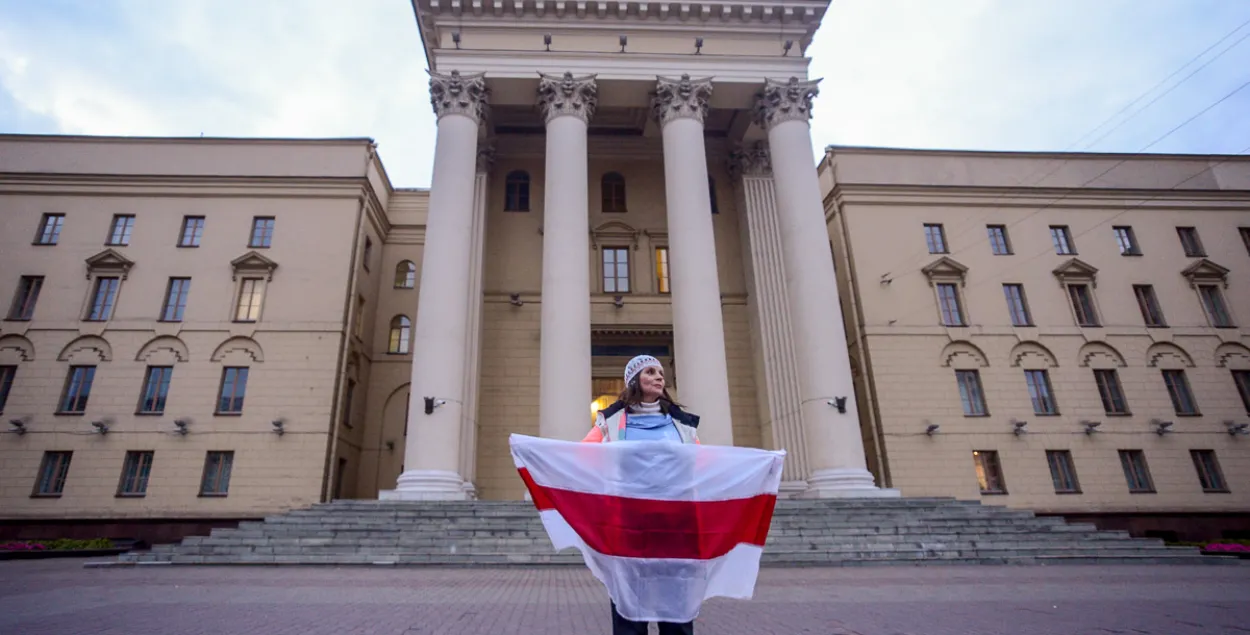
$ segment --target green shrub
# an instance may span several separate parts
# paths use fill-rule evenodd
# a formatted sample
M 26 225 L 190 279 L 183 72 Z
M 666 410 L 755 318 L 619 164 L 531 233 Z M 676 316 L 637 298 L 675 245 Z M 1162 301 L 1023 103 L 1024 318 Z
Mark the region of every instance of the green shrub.
M 101 538 L 88 540 L 66 539 L 59 539 L 48 541 L 41 541 L 46 545 L 48 549 L 57 550 L 84 550 L 109 549 L 113 547 L 112 543 L 109 539 Z

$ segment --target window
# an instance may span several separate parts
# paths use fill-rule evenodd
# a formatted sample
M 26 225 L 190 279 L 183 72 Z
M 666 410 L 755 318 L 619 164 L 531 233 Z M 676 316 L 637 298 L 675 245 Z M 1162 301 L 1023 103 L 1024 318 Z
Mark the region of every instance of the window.
M 719 214 L 718 202 L 715 181 L 713 177 L 709 176 L 708 178 L 709 196 L 711 211 L 712 214 Z
M 939 224 L 924 224 L 925 240 L 930 254 L 942 254 L 949 253 L 946 244 L 943 225 Z
M 1006 494 L 1005 481 L 998 455 L 996 451 L 979 451 L 973 451 L 974 465 L 981 494 Z
M 1025 297 L 1022 284 L 1004 284 L 1003 288 L 1011 320 L 1013 326 L 1017 326 L 1024 327 L 1033 325 Z
M 1093 300 L 1089 285 L 1083 284 L 1069 284 L 1067 288 L 1077 324 L 1084 327 L 1098 327 L 1100 324 L 1094 308 Z
M 526 171 L 512 171 L 506 176 L 505 187 L 505 201 L 504 212 L 530 212 L 530 193 L 531 177 Z
M 1130 493 L 1154 493 L 1155 490 L 1143 451 L 1139 450 L 1119 450 L 1119 455 Z
M 173 366 L 149 366 L 146 372 L 138 412 L 145 414 L 160 414 L 164 411 L 173 369 Z
M 1117 371 L 1113 369 L 1099 369 L 1093 371 L 1105 413 L 1109 415 L 1126 415 L 1130 414 Z
M 80 414 L 84 412 L 89 398 L 96 366 L 72 366 L 69 370 L 59 405 L 58 413 L 65 413 Z
M 366 318 L 365 320 L 366 300 L 363 296 L 358 293 L 354 328 L 354 333 L 357 338 L 363 339 L 364 335 Z
M 965 416 L 984 416 L 988 415 L 985 399 L 978 371 L 974 370 L 956 370 L 956 376 L 962 405 Z
M 17 367 L 9 365 L 7 366 L 0 366 L 0 413 L 4 410 L 9 395 L 15 378 Z M 1243 399 L 1246 397 L 1243 392 Z M 1250 410 L 1250 405 L 1247 409 Z
M 253 224 L 249 246 L 255 248 L 270 248 L 276 220 L 273 217 L 254 217 Z
M 135 219 L 135 215 L 122 215 L 120 214 L 113 217 L 108 240 L 105 244 L 115 246 L 127 246 L 130 241 Z
M 625 180 L 623 176 L 615 172 L 611 172 L 604 175 L 601 180 L 602 212 L 607 213 L 626 213 L 626 197 Z
M 36 303 L 44 280 L 44 276 L 22 276 L 19 280 L 19 284 L 8 314 L 7 319 L 12 320 L 28 320 L 32 319 Z
M 1056 255 L 1075 255 L 1076 251 L 1068 226 L 1050 226 L 1050 232 Z
M 365 270 L 369 272 L 370 268 L 371 256 L 373 247 L 373 243 L 370 237 L 366 236 L 365 239 L 365 243 L 363 252 L 362 265 Z
M 630 293 L 629 267 L 628 248 L 604 247 L 603 252 L 603 285 L 604 293 Z
M 1012 250 L 1008 239 L 1006 226 L 1002 225 L 987 225 L 987 231 L 993 255 L 1012 255 Z
M 349 428 L 353 427 L 352 420 L 354 393 L 356 387 L 356 383 L 353 379 L 348 379 L 343 403 L 342 420 L 343 424 Z
M 182 227 L 177 247 L 199 247 L 204 229 L 205 218 L 201 216 L 184 216 Z
M 670 285 L 669 260 L 669 252 L 667 247 L 658 247 L 656 250 L 656 263 L 657 289 L 660 294 L 667 294 L 671 292 Z
M 1025 370 L 1026 381 L 1035 415 L 1058 415 L 1057 407 L 1047 370 Z
M 966 326 L 962 312 L 957 285 L 949 283 L 941 283 L 936 285 L 942 322 L 946 326 Z
M 191 279 L 187 278 L 170 278 L 168 283 L 165 301 L 161 313 L 161 321 L 174 322 L 182 321 L 186 305 Z
M 1183 416 L 1196 416 L 1200 414 L 1186 377 L 1184 370 L 1163 370 L 1162 375 L 1176 414 Z
M 227 496 L 233 461 L 233 451 L 207 451 L 201 486 L 200 496 Z
M 155 452 L 149 451 L 128 451 L 125 457 L 117 494 L 118 497 L 141 497 L 145 496 Z
M 63 227 L 65 218 L 64 214 L 43 214 L 35 241 L 35 245 L 56 245 Z
M 1071 453 L 1067 450 L 1047 450 L 1046 454 L 1055 491 L 1059 494 L 1077 494 L 1081 493 Z
M 259 278 L 244 278 L 241 282 L 235 317 L 235 322 L 254 322 L 259 319 L 263 298 L 263 280 Z
M 1227 493 L 1229 490 L 1213 450 L 1191 450 L 1190 454 L 1198 474 L 1200 483 L 1204 492 L 1213 493 Z
M 46 451 L 43 456 L 33 496 L 38 497 L 59 497 L 63 492 L 73 452 L 63 451 Z
M 1231 328 L 1235 326 L 1219 286 L 1215 285 L 1198 285 L 1197 289 L 1205 312 L 1211 326 L 1218 328 Z
M 408 354 L 411 336 L 411 322 L 409 318 L 402 315 L 394 317 L 391 321 L 389 338 L 388 353 L 395 354 Z
M 1152 285 L 1133 285 L 1134 293 L 1146 327 L 1167 327 L 1166 322 Z
M 1196 228 L 1192 227 L 1177 227 L 1177 232 L 1184 251 L 1185 255 L 1189 257 L 1205 257 L 1206 253 L 1201 242 Z
M 1250 412 L 1250 371 L 1246 370 L 1233 370 L 1232 373 L 1233 378 L 1244 407 L 1248 414 Z M 4 392 L 0 392 L 0 408 L 3 408 L 3 398 Z M 11 383 L 13 375 L 9 374 L 9 382 Z M 0 385 L 0 391 L 4 390 L 3 385 Z
M 223 369 L 222 380 L 218 395 L 217 414 L 238 414 L 242 412 L 249 369 L 245 367 L 227 367 Z
M 1250 227 L 1240 227 L 1239 230 L 1240 235 L 1248 254 L 1250 254 Z
M 1122 256 L 1136 256 L 1141 255 L 1140 247 L 1135 238 L 1135 235 L 1131 227 L 1125 226 L 1112 227 L 1113 229 L 1119 250 Z
M 96 284 L 93 296 L 91 308 L 87 318 L 88 321 L 107 321 L 111 316 L 120 282 L 118 277 L 101 277 L 96 279 Z
M 417 267 L 414 262 L 407 260 L 403 260 L 397 264 L 395 273 L 394 288 L 400 288 L 411 289 L 415 287 Z

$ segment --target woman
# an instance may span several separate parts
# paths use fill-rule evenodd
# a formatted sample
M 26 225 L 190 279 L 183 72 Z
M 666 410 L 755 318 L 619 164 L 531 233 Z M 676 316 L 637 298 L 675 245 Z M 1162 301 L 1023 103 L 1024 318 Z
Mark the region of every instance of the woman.
M 699 443 L 697 435 L 698 416 L 683 411 L 667 392 L 663 369 L 656 357 L 642 355 L 634 358 L 627 364 L 624 372 L 625 386 L 617 401 L 597 414 L 594 426 L 583 442 L 603 442 L 657 440 L 679 443 Z M 621 616 L 612 604 L 613 635 L 647 635 L 647 623 L 628 620 Z M 663 623 L 658 624 L 660 635 L 694 635 L 693 622 L 679 623 Z

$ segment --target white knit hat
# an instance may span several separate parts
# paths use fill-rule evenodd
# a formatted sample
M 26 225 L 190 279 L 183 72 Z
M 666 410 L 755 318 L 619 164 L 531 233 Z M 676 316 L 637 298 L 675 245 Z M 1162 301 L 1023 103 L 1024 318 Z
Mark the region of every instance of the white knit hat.
M 662 365 L 659 360 L 652 356 L 648 355 L 640 355 L 633 358 L 625 367 L 624 378 L 627 386 L 642 370 L 648 367 L 654 367 L 663 369 Z

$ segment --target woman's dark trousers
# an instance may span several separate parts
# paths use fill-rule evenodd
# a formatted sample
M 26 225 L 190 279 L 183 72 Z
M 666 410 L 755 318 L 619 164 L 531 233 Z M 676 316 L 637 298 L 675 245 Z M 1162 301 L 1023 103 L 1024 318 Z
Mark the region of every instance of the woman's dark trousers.
M 612 607 L 613 635 L 647 635 L 647 623 L 627 620 L 618 613 L 613 602 Z M 693 622 L 681 623 L 674 623 L 658 622 L 660 635 L 693 635 L 694 631 Z

